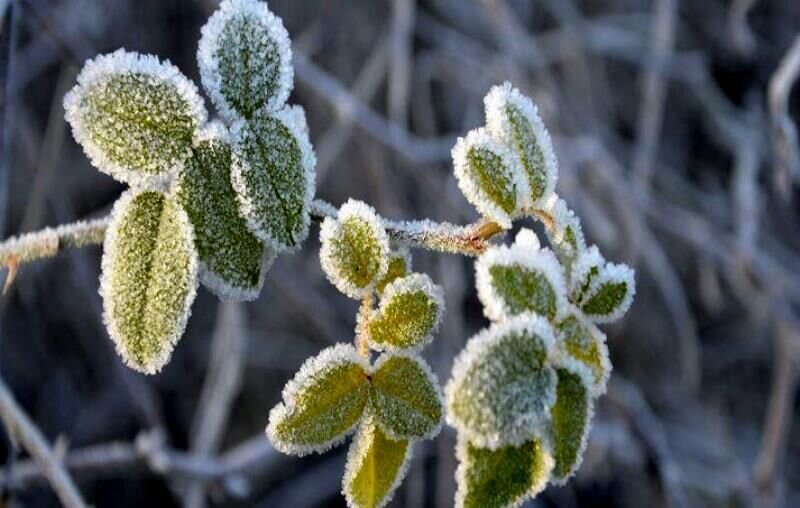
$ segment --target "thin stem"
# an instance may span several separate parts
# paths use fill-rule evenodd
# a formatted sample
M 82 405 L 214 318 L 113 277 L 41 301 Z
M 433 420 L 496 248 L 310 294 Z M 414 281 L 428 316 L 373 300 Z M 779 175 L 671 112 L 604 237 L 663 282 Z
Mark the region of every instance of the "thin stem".
M 109 218 L 105 217 L 89 221 L 81 221 L 52 228 L 46 228 L 37 232 L 27 233 L 8 239 L 0 244 L 0 266 L 12 266 L 54 256 L 64 248 L 101 244 L 103 241 Z
M 369 347 L 367 331 L 367 326 L 372 316 L 374 301 L 372 293 L 363 297 L 358 312 L 356 320 L 356 332 L 354 340 L 357 351 L 365 359 L 369 360 Z

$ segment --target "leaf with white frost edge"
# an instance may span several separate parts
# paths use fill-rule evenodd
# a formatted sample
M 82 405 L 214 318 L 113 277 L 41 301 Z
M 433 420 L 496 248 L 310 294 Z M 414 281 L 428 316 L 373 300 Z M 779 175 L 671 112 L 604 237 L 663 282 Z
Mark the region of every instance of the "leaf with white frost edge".
M 586 244 L 580 221 L 574 212 L 568 208 L 566 202 L 553 193 L 547 200 L 545 208 L 552 218 L 552 223 L 546 225 L 546 233 L 556 254 L 563 260 L 568 267 L 581 252 L 586 249 Z
M 284 453 L 301 456 L 314 452 L 322 453 L 342 442 L 361 420 L 369 399 L 370 386 L 368 378 L 369 366 L 351 344 L 338 344 L 322 351 L 316 356 L 306 360 L 293 379 L 286 384 L 283 391 L 283 402 L 274 407 L 270 413 L 268 426 L 266 430 L 267 436 L 275 448 Z
M 274 112 L 280 110 L 288 98 L 293 85 L 292 51 L 290 38 L 281 20 L 268 9 L 267 3 L 255 0 L 227 0 L 222 2 L 217 10 L 202 29 L 197 58 L 203 85 L 222 116 L 231 122 L 240 117 L 251 118 L 255 112 L 262 109 Z
M 570 300 L 574 302 L 580 303 L 593 281 L 599 274 L 605 264 L 605 260 L 596 245 L 592 245 L 578 255 L 575 259 L 570 274 L 569 290 Z
M 396 280 L 387 286 L 381 298 L 379 308 L 366 326 L 370 345 L 373 349 L 390 351 L 420 347 L 429 343 L 439 326 L 444 309 L 444 297 L 442 288 L 432 282 L 428 275 L 415 273 Z
M 406 475 L 412 454 L 412 443 L 407 439 L 394 440 L 387 436 L 376 423 L 373 416 L 367 416 L 361 425 L 348 452 L 342 490 L 349 507 L 366 508 L 380 508 L 389 503 L 394 493 Z
M 556 401 L 551 410 L 551 451 L 555 462 L 551 480 L 555 485 L 563 485 L 579 469 L 587 445 L 594 409 L 591 393 L 592 375 L 587 367 L 574 359 L 562 357 L 559 365 L 556 369 L 558 380 Z
M 581 301 L 580 308 L 587 317 L 596 323 L 605 323 L 614 321 L 622 317 L 631 305 L 635 295 L 635 283 L 634 270 L 627 265 L 621 264 L 606 263 L 602 268 L 597 276 L 593 278 Z
M 607 382 L 612 370 L 605 334 L 583 316 L 579 310 L 572 308 L 566 317 L 556 327 L 558 347 L 559 353 L 571 357 L 587 366 L 592 374 L 592 396 L 597 398 L 606 392 Z
M 71 126 L 74 138 L 81 145 L 95 167 L 120 181 L 138 186 L 163 187 L 182 166 L 191 153 L 194 132 L 206 121 L 207 113 L 195 85 L 168 61 L 162 62 L 155 56 L 138 54 L 120 49 L 110 54 L 102 55 L 87 61 L 77 78 L 77 84 L 64 98 L 65 117 Z
M 265 275 L 275 257 L 275 250 L 267 246 L 252 234 L 239 214 L 236 196 L 230 182 L 231 153 L 228 132 L 220 122 L 212 122 L 198 135 L 192 155 L 187 161 L 177 180 L 175 191 L 176 197 L 186 211 L 194 227 L 196 245 L 200 262 L 200 281 L 218 297 L 229 300 L 252 300 L 257 297 L 263 285 Z
M 530 191 L 526 205 L 532 207 L 541 207 L 546 199 L 554 192 L 558 175 L 558 164 L 549 134 L 531 99 L 523 95 L 507 81 L 501 85 L 494 86 L 484 99 L 485 111 L 487 122 L 486 130 L 499 142 L 506 145 L 516 152 L 527 177 Z
M 137 193 L 129 191 L 121 196 L 114 205 L 104 243 L 100 284 L 104 321 L 118 352 L 129 367 L 147 374 L 157 373 L 168 361 L 175 345 L 182 335 L 196 294 L 198 265 L 191 224 L 185 212 L 172 198 L 154 190 Z
M 279 250 L 293 251 L 297 249 L 307 236 L 310 218 L 310 208 L 315 190 L 315 172 L 316 158 L 309 140 L 305 117 L 300 106 L 290 106 L 272 114 L 260 110 L 248 121 L 241 120 L 234 123 L 231 128 L 234 149 L 231 177 L 231 183 L 237 194 L 240 212 L 245 219 L 251 231 L 259 238 L 274 245 Z
M 505 228 L 510 228 L 512 220 L 526 204 L 529 191 L 528 182 L 518 157 L 507 147 L 494 141 L 483 128 L 479 128 L 469 132 L 466 137 L 459 137 L 451 152 L 454 165 L 454 171 L 460 189 L 466 198 L 478 211 L 483 216 L 493 220 Z
M 491 320 L 500 321 L 512 316 L 531 311 L 552 321 L 563 315 L 567 305 L 565 283 L 562 268 L 555 256 L 549 249 L 534 249 L 528 244 L 516 244 L 509 247 L 504 245 L 490 248 L 479 257 L 475 264 L 478 295 L 484 306 L 484 313 Z
M 363 202 L 351 199 L 340 208 L 337 219 L 329 217 L 324 220 L 320 228 L 320 262 L 323 270 L 331 283 L 345 295 L 357 299 L 370 294 L 379 280 L 384 276 L 387 270 L 389 249 L 389 239 L 382 222 L 373 208 Z
M 388 257 L 386 274 L 377 283 L 375 289 L 377 294 L 381 295 L 388 285 L 397 279 L 404 277 L 412 272 L 412 260 L 410 252 L 407 247 L 402 247 L 389 253 Z
M 524 501 L 531 499 L 545 489 L 555 462 L 541 439 L 533 439 L 516 446 L 507 446 L 493 450 L 477 447 L 459 434 L 456 450 L 459 465 L 456 472 L 457 488 L 455 506 L 459 508 L 500 508 L 520 506 Z
M 425 361 L 419 357 L 404 353 L 388 353 L 381 356 L 375 364 L 370 377 L 372 385 L 371 407 L 382 430 L 392 439 L 429 439 L 437 435 L 441 428 L 443 409 L 442 396 L 437 378 Z
M 508 445 L 518 445 L 538 434 L 550 415 L 549 409 L 555 401 L 556 389 L 556 374 L 548 364 L 555 345 L 552 327 L 543 317 L 526 314 L 522 314 L 484 330 L 473 337 L 455 360 L 450 380 L 445 388 L 448 422 L 477 446 L 494 449 Z

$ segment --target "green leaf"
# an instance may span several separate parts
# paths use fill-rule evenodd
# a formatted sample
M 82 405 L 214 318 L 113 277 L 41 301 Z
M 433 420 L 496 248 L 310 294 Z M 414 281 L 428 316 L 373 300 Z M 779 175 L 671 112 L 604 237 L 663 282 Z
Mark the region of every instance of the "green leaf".
M 511 221 L 525 202 L 529 191 L 527 181 L 518 159 L 509 148 L 493 141 L 483 129 L 477 129 L 468 133 L 467 138 L 459 138 L 452 152 L 455 171 L 459 187 L 469 202 L 484 216 L 507 228 L 511 227 Z
M 568 208 L 564 200 L 553 194 L 545 205 L 545 209 L 551 217 L 553 221 L 547 222 L 545 230 L 551 245 L 561 261 L 568 267 L 573 263 L 578 255 L 585 250 L 586 246 L 585 240 L 579 219 L 572 210 Z
M 248 121 L 238 121 L 231 127 L 234 145 L 231 181 L 237 195 L 240 212 L 245 219 L 250 229 L 258 238 L 273 244 L 280 250 L 297 249 L 308 233 L 310 203 L 313 198 L 316 160 L 310 143 L 302 109 L 296 106 L 271 114 L 260 110 Z
M 526 312 L 538 314 L 552 321 L 561 315 L 566 307 L 566 290 L 563 271 L 557 259 L 549 249 L 532 248 L 523 242 L 509 247 L 505 246 L 491 247 L 476 262 L 476 283 L 479 298 L 484 306 L 484 312 L 488 318 L 497 321 Z
M 349 507 L 366 508 L 379 508 L 385 506 L 391 499 L 392 495 L 405 477 L 412 450 L 411 443 L 407 439 L 393 440 L 382 431 L 372 418 L 367 418 L 362 424 L 349 450 L 343 480 L 343 490 Z
M 385 274 L 387 270 L 389 247 L 388 237 L 381 220 L 371 207 L 362 202 L 351 199 L 341 207 L 337 219 L 329 217 L 324 220 L 320 230 L 320 257 L 321 265 L 331 283 L 348 296 L 358 299 L 371 293 L 377 283 Z
M 605 260 L 595 245 L 591 245 L 588 249 L 583 250 L 576 258 L 571 270 L 569 288 L 570 300 L 574 302 L 581 302 L 589 289 L 592 283 L 597 277 L 605 264 Z
M 372 395 L 372 404 L 378 423 L 387 435 L 394 439 L 406 439 L 411 438 L 430 439 L 440 431 L 442 416 L 442 399 L 437 379 L 428 366 L 420 357 L 399 354 L 384 354 L 375 364 L 371 378 L 373 390 Z
M 221 3 L 218 9 L 203 28 L 197 55 L 202 82 L 212 100 L 225 118 L 232 121 L 239 117 L 251 119 L 257 110 L 277 111 L 284 105 L 291 91 L 293 80 L 291 42 L 281 20 L 268 10 L 266 2 L 254 0 L 228 0 Z
M 559 346 L 561 351 L 587 366 L 592 374 L 592 394 L 595 398 L 605 393 L 607 381 L 612 369 L 605 336 L 598 328 L 575 312 L 560 322 L 557 327 Z
M 507 82 L 492 88 L 484 100 L 485 104 L 488 131 L 497 141 L 510 147 L 517 155 L 525 171 L 530 190 L 528 200 L 529 206 L 540 207 L 544 204 L 544 200 L 554 192 L 558 173 L 558 166 L 550 137 L 532 101 Z
M 225 128 L 220 123 L 212 123 L 204 130 L 183 170 L 180 174 L 176 187 L 177 199 L 186 211 L 194 227 L 196 244 L 200 262 L 200 280 L 213 292 L 222 298 L 237 300 L 252 300 L 257 297 L 263 284 L 265 274 L 275 256 L 275 252 L 271 247 L 267 247 L 249 231 L 243 218 L 239 215 L 236 195 L 230 183 L 231 151 Z
M 580 308 L 590 320 L 600 323 L 615 321 L 624 315 L 632 303 L 635 293 L 634 271 L 626 265 L 606 263 L 592 279 L 581 300 Z
M 555 462 L 553 470 L 553 482 L 557 484 L 563 484 L 576 472 L 580 465 L 586 447 L 593 409 L 591 395 L 591 374 L 585 366 L 576 362 L 565 362 L 562 366 L 556 369 L 558 379 L 556 401 L 551 410 L 552 451 Z
M 446 388 L 448 422 L 477 446 L 494 449 L 508 445 L 519 445 L 538 433 L 549 416 L 549 409 L 555 401 L 556 374 L 547 364 L 554 344 L 553 332 L 549 323 L 541 317 L 523 314 L 502 323 L 496 324 L 474 336 L 455 360 L 451 379 Z
M 444 307 L 443 289 L 433 283 L 426 274 L 412 274 L 392 282 L 386 289 L 376 315 L 368 322 L 367 327 L 370 344 L 376 350 L 394 350 L 418 347 L 430 342 L 440 322 Z
M 386 273 L 376 285 L 376 291 L 380 296 L 390 283 L 411 273 L 411 255 L 407 248 L 402 248 L 398 250 L 391 252 L 388 257 L 387 268 Z
M 553 465 L 553 458 L 539 439 L 529 440 L 517 446 L 506 446 L 494 450 L 478 447 L 460 435 L 457 446 L 457 455 L 460 463 L 456 474 L 458 486 L 455 505 L 460 508 L 497 508 L 519 506 L 523 501 L 533 498 L 546 488 Z
M 119 180 L 134 185 L 158 186 L 168 181 L 190 155 L 194 133 L 206 119 L 206 112 L 195 86 L 168 62 L 161 63 L 155 56 L 131 53 L 121 50 L 87 61 L 77 79 L 78 83 L 64 98 L 65 117 L 72 127 L 73 135 L 97 168 Z
M 283 403 L 277 405 L 270 413 L 267 435 L 274 447 L 284 453 L 301 456 L 313 452 L 323 452 L 341 442 L 361 420 L 369 398 L 368 366 L 351 345 L 339 344 L 324 350 L 306 361 L 295 376 L 285 387 L 283 393 Z
M 150 191 L 136 193 L 129 191 L 120 197 L 114 206 L 104 243 L 100 292 L 103 300 L 104 321 L 120 355 L 128 366 L 143 373 L 155 374 L 168 362 L 174 346 L 183 333 L 196 292 L 198 264 L 191 225 L 185 213 L 177 203 L 160 192 Z

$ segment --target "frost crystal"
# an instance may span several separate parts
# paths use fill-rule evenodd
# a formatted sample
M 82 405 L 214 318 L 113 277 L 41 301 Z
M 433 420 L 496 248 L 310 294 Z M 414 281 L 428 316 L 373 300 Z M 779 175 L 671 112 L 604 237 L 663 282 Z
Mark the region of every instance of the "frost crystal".
M 496 142 L 481 128 L 469 132 L 465 138 L 459 138 L 452 151 L 455 174 L 460 189 L 470 203 L 485 217 L 492 219 L 505 228 L 510 228 L 512 220 L 526 203 L 529 190 L 528 182 L 518 157 L 507 147 Z
M 176 187 L 176 196 L 186 211 L 194 227 L 196 244 L 200 261 L 200 280 L 213 292 L 221 298 L 236 300 L 253 300 L 258 296 L 268 269 L 275 257 L 275 250 L 265 245 L 249 231 L 243 218 L 239 215 L 236 195 L 230 183 L 231 153 L 227 131 L 221 123 L 213 122 L 200 133 L 195 143 L 193 154 L 187 161 L 179 176 Z
M 530 191 L 525 205 L 539 208 L 554 191 L 558 174 L 558 165 L 549 134 L 537 112 L 537 108 L 529 98 L 523 95 L 507 81 L 503 84 L 493 87 L 484 99 L 487 124 L 487 130 L 498 142 L 510 147 L 517 154 L 527 177 Z
M 162 63 L 155 56 L 137 54 L 121 49 L 107 55 L 102 55 L 87 61 L 77 79 L 78 83 L 64 98 L 65 117 L 72 127 L 73 136 L 83 148 L 95 167 L 119 180 L 133 185 L 164 186 L 190 155 L 192 142 L 195 132 L 206 120 L 206 112 L 195 85 L 181 74 L 179 70 L 167 61 Z
M 481 332 L 471 339 L 455 360 L 450 381 L 446 387 L 447 421 L 477 446 L 494 449 L 508 445 L 518 445 L 540 434 L 543 424 L 549 417 L 549 409 L 555 401 L 556 375 L 548 363 L 554 345 L 553 328 L 544 318 L 527 314 L 523 314 Z
M 293 83 L 292 51 L 289 36 L 280 19 L 270 12 L 266 3 L 255 0 L 226 0 L 221 3 L 218 9 L 203 28 L 197 56 L 203 85 L 222 116 L 231 122 L 240 117 L 251 118 L 258 110 L 279 111 L 289 97 Z
M 316 158 L 309 140 L 305 122 L 297 121 L 303 117 L 296 106 L 285 108 L 273 115 L 260 110 L 248 121 L 241 120 L 234 123 L 231 130 L 234 145 L 231 182 L 237 194 L 240 212 L 255 235 L 264 241 L 272 243 L 279 249 L 288 250 L 297 249 L 308 233 L 310 205 L 314 195 Z
M 100 288 L 103 304 L 104 321 L 118 352 L 131 368 L 147 374 L 157 373 L 165 365 L 184 330 L 196 292 L 198 265 L 191 224 L 186 214 L 178 204 L 160 192 L 148 191 L 137 194 L 129 190 L 119 198 L 112 211 L 112 218 L 105 237 Z
M 320 257 L 321 265 L 331 283 L 344 294 L 357 299 L 370 294 L 379 280 L 386 274 L 388 262 L 389 242 L 384 226 L 373 208 L 362 202 L 351 199 L 340 208 L 337 220 L 329 217 L 324 220 L 320 229 Z

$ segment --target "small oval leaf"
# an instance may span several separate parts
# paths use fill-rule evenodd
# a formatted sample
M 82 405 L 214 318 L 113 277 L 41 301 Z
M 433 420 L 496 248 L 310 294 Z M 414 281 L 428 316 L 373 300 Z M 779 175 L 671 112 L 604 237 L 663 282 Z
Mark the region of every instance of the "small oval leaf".
M 443 409 L 442 399 L 438 381 L 426 363 L 419 357 L 399 353 L 395 354 L 383 354 L 375 364 L 371 377 L 373 390 L 372 395 L 372 407 L 378 423 L 386 434 L 394 439 L 428 439 L 434 437 L 440 431 Z
M 510 228 L 512 219 L 518 214 L 519 210 L 525 203 L 529 192 L 527 179 L 516 155 L 508 148 L 492 140 L 484 129 L 477 129 L 469 132 L 465 138 L 459 138 L 452 151 L 455 173 L 459 187 L 466 198 L 478 211 L 483 216 L 493 220 L 505 228 Z
M 168 181 L 190 155 L 195 131 L 205 122 L 206 112 L 195 85 L 167 61 L 162 63 L 155 56 L 132 53 L 121 50 L 87 61 L 77 79 L 78 83 L 64 98 L 65 117 L 72 127 L 73 136 L 82 147 L 94 166 L 118 180 L 134 185 L 159 186 Z
M 553 466 L 553 458 L 540 439 L 529 440 L 517 446 L 506 446 L 494 450 L 478 447 L 459 435 L 456 452 L 459 463 L 456 476 L 458 486 L 455 505 L 460 508 L 500 508 L 518 506 L 527 499 L 531 499 L 545 489 Z
M 270 413 L 267 435 L 274 447 L 284 453 L 302 456 L 312 452 L 323 452 L 338 444 L 354 429 L 361 419 L 369 398 L 368 366 L 351 345 L 339 344 L 323 351 L 306 361 L 295 376 L 283 389 L 283 402 L 274 407 Z
M 552 327 L 543 317 L 524 314 L 495 325 L 473 337 L 455 360 L 451 378 L 446 388 L 447 421 L 477 446 L 494 449 L 508 445 L 519 445 L 538 433 L 549 416 L 549 409 L 555 401 L 556 376 L 548 361 L 554 342 Z
M 381 299 L 380 306 L 376 314 L 367 324 L 367 328 L 370 345 L 377 350 L 395 350 L 419 347 L 430 342 L 440 322 L 444 309 L 444 297 L 441 287 L 433 283 L 426 274 L 412 274 L 396 280 L 387 287 Z
M 606 261 L 594 244 L 587 249 L 581 252 L 575 259 L 570 274 L 569 293 L 571 301 L 580 303 L 594 280 L 599 274 Z
M 406 474 L 412 450 L 411 442 L 405 439 L 395 440 L 386 435 L 375 422 L 373 418 L 367 418 L 362 424 L 349 450 L 343 480 L 343 490 L 349 507 L 360 508 L 380 508 L 387 505 Z
M 102 297 L 104 320 L 118 352 L 129 367 L 147 374 L 157 373 L 168 361 L 175 345 L 183 333 L 196 292 L 198 265 L 191 224 L 185 212 L 174 200 L 159 192 L 149 190 L 138 194 L 128 191 L 121 196 L 114 206 L 104 243 L 100 292 Z
M 196 244 L 200 262 L 200 281 L 220 298 L 235 300 L 254 300 L 262 288 L 265 274 L 275 257 L 275 250 L 266 246 L 249 231 L 243 218 L 239 215 L 236 195 L 230 183 L 231 153 L 227 132 L 223 125 L 215 122 L 211 124 L 201 133 L 191 156 L 179 176 L 176 187 L 176 197 L 186 211 L 194 227 Z
M 386 273 L 376 285 L 376 291 L 380 296 L 390 283 L 411 273 L 412 267 L 412 262 L 410 253 L 407 248 L 401 248 L 390 253 L 388 257 Z
M 580 308 L 589 319 L 599 323 L 612 322 L 623 316 L 632 303 L 635 293 L 634 271 L 626 265 L 620 264 L 606 263 L 602 268 L 597 276 L 593 278 L 581 301 Z
M 557 327 L 558 346 L 561 352 L 582 363 L 588 367 L 592 374 L 592 396 L 597 397 L 605 393 L 608 379 L 612 369 L 605 335 L 595 326 L 582 317 L 578 311 L 572 313 L 559 323 Z
M 566 266 L 571 265 L 575 259 L 586 247 L 585 240 L 580 221 L 573 211 L 569 209 L 564 200 L 559 198 L 556 194 L 552 194 L 544 208 L 553 220 L 545 224 L 545 230 L 551 245 L 556 253 Z
M 320 257 L 321 265 L 331 283 L 344 294 L 357 299 L 371 293 L 376 284 L 385 274 L 387 270 L 389 247 L 388 237 L 381 221 L 373 208 L 362 202 L 351 199 L 341 207 L 337 218 L 328 217 L 323 221 L 320 231 Z
M 278 249 L 291 250 L 298 248 L 307 235 L 310 217 L 309 211 L 314 192 L 316 159 L 310 143 L 302 109 L 294 105 L 271 115 L 260 110 L 248 121 L 238 121 L 232 125 L 232 134 L 234 147 L 231 180 L 232 185 L 237 194 L 240 212 L 245 219 L 251 231 L 260 239 L 274 244 Z
M 552 451 L 555 462 L 552 474 L 553 483 L 564 484 L 579 468 L 587 442 L 593 410 L 590 385 L 592 385 L 591 374 L 586 366 L 574 361 L 567 361 L 556 369 L 558 379 L 556 401 L 551 410 Z
M 499 142 L 511 148 L 517 155 L 521 163 L 528 181 L 530 191 L 526 205 L 539 208 L 554 191 L 558 174 L 558 164 L 549 134 L 531 99 L 523 95 L 507 81 L 503 84 L 493 87 L 484 99 L 487 124 L 487 131 Z
M 291 42 L 281 20 L 268 9 L 266 2 L 254 0 L 225 0 L 203 28 L 197 55 L 202 83 L 221 115 L 231 122 L 240 117 L 248 119 L 261 109 L 274 112 L 282 108 L 292 90 L 293 76 Z

